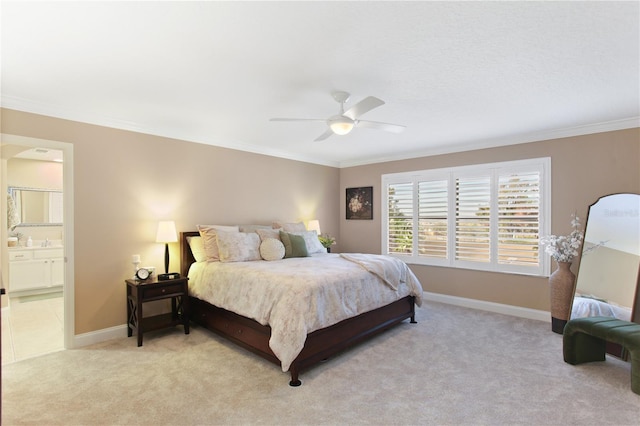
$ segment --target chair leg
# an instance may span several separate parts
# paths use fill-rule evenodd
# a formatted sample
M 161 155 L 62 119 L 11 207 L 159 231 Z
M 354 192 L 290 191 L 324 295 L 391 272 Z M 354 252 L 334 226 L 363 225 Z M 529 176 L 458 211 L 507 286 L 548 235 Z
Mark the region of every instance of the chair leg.
M 633 392 L 640 395 L 640 350 L 630 352 L 631 372 L 631 388 Z
M 574 365 L 588 362 L 605 361 L 606 347 L 606 341 L 601 339 L 581 332 L 577 332 L 570 335 L 566 333 L 563 337 L 563 353 L 565 362 Z

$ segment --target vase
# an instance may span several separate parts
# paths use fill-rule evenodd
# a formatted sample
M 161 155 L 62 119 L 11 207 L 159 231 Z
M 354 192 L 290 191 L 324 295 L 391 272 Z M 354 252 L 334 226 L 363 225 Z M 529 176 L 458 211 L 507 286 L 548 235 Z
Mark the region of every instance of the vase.
M 552 326 L 552 331 L 556 333 L 562 334 L 565 326 L 570 317 L 570 313 L 575 290 L 575 281 L 576 277 L 570 269 L 572 262 L 557 262 L 558 267 L 549 277 Z

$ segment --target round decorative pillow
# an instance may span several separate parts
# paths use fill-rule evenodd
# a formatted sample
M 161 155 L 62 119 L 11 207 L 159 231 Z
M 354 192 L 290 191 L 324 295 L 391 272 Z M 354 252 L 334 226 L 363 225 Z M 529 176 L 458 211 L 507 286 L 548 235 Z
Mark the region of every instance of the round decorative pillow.
M 284 245 L 280 240 L 273 238 L 265 238 L 260 245 L 259 249 L 261 257 L 265 260 L 270 261 L 283 259 L 285 254 L 285 249 Z

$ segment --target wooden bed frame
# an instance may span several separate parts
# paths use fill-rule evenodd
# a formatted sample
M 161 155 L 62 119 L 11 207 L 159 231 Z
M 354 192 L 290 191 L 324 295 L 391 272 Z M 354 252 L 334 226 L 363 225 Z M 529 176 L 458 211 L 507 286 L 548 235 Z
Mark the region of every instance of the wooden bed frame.
M 409 318 L 411 323 L 415 323 L 415 297 L 407 296 L 399 300 L 379 308 L 342 321 L 332 326 L 321 329 L 308 334 L 303 350 L 292 363 L 289 370 L 291 377 L 289 384 L 293 386 L 300 386 L 299 373 L 304 370 L 351 346 L 383 331 Z M 279 359 L 274 355 L 269 346 L 271 327 L 262 325 L 254 320 L 215 306 L 205 301 L 189 296 L 189 316 L 192 321 L 263 357 L 277 365 L 281 364 Z M 195 262 L 186 237 L 199 236 L 198 231 L 180 232 L 181 272 L 186 278 L 190 265 Z

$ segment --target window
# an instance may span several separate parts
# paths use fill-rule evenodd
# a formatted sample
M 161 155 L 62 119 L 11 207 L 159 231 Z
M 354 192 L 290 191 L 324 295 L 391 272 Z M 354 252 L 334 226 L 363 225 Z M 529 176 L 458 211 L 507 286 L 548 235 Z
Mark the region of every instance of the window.
M 394 174 L 382 175 L 383 199 L 383 252 L 401 258 L 408 263 L 541 275 L 548 269 L 548 256 L 540 256 L 539 236 L 549 234 L 550 158 L 536 159 Z

